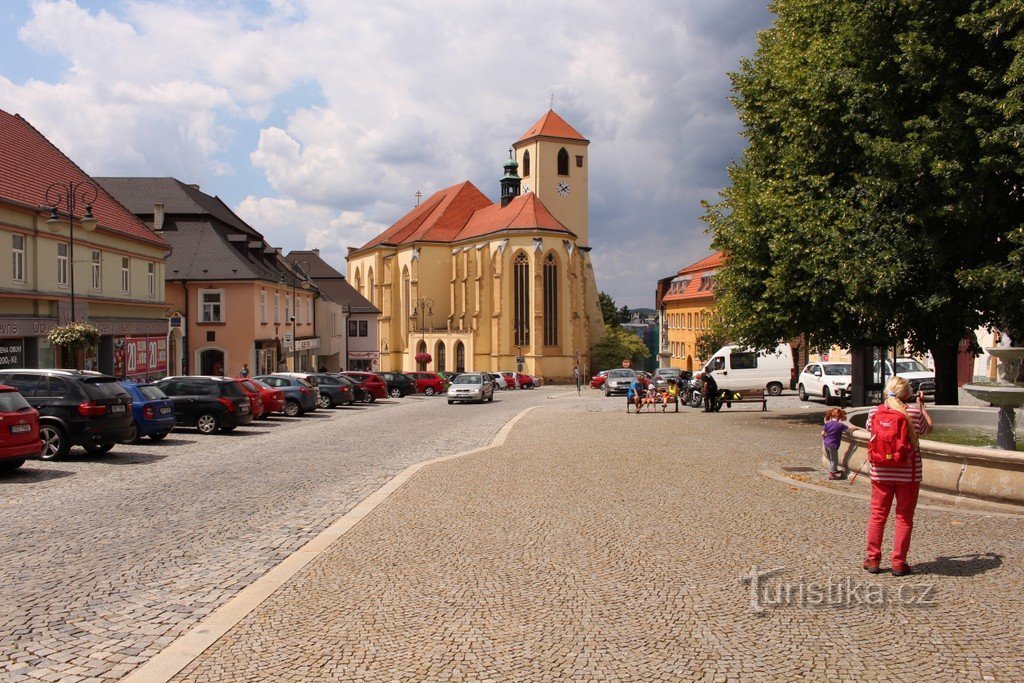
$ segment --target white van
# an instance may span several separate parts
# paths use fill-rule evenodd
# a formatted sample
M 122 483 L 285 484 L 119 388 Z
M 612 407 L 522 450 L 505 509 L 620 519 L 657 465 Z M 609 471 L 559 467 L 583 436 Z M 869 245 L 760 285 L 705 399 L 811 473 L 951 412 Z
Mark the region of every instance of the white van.
M 779 396 L 785 387 L 790 385 L 794 367 L 791 347 L 787 344 L 779 344 L 774 352 L 756 352 L 737 345 L 727 345 L 718 350 L 704 367 L 703 372 L 710 372 L 721 389 L 737 390 L 764 389 L 772 396 Z

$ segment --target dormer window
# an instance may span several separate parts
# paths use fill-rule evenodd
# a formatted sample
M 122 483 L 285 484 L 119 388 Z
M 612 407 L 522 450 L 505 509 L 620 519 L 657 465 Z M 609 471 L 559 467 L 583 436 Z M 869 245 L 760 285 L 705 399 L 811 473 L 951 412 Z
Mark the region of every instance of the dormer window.
M 565 148 L 561 148 L 557 157 L 557 171 L 558 175 L 569 175 L 569 155 Z

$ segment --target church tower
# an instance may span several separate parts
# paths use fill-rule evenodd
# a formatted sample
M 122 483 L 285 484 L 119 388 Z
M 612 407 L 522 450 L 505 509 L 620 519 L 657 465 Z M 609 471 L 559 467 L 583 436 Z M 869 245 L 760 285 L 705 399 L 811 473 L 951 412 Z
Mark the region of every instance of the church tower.
M 514 144 L 515 156 L 521 175 L 521 193 L 533 192 L 562 224 L 577 235 L 577 247 L 589 247 L 588 182 L 588 140 L 551 109 Z
M 517 174 L 518 164 L 513 155 L 513 150 L 509 149 L 509 158 L 504 165 L 504 176 L 500 179 L 501 191 L 501 206 L 504 207 L 513 199 L 521 194 L 521 177 Z

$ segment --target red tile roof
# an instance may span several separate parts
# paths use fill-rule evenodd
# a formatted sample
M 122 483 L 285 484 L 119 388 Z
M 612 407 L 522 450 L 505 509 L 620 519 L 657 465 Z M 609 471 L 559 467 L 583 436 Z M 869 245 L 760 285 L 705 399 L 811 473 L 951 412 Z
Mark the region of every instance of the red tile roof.
M 0 110 L 0 201 L 7 201 L 29 207 L 43 207 L 46 203 L 46 189 L 54 182 L 68 182 L 93 181 L 89 176 L 21 116 Z M 97 196 L 93 204 L 93 213 L 100 227 L 149 243 L 169 248 L 168 244 L 159 236 L 155 234 L 96 182 Z M 81 216 L 85 209 L 84 205 L 76 204 L 76 216 Z M 63 214 L 66 208 L 63 201 L 58 208 Z
M 550 110 L 525 132 L 517 142 L 521 142 L 540 136 L 570 139 L 588 142 L 584 137 L 554 111 Z
M 492 233 L 509 230 L 545 230 L 563 232 L 571 236 L 576 236 L 561 224 L 532 192 L 516 197 L 506 207 L 493 203 L 470 182 L 466 181 L 437 192 L 419 205 L 378 236 L 357 250 L 362 251 L 378 246 L 393 246 L 413 242 L 433 242 L 448 243 L 485 236 Z
M 722 252 L 716 252 L 678 271 L 677 275 L 668 286 L 668 290 L 661 301 L 676 301 L 714 297 L 714 279 L 712 278 L 709 283 L 702 282 L 702 276 L 715 274 L 723 263 Z M 683 288 L 679 291 L 672 291 L 679 286 Z M 685 281 L 685 285 L 680 284 Z

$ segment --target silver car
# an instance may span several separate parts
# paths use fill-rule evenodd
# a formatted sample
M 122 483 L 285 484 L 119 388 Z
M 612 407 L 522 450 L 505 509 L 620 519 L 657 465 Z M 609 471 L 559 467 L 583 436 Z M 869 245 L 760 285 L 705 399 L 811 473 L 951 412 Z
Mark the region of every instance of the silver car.
M 634 370 L 625 368 L 618 368 L 608 371 L 604 385 L 604 393 L 606 397 L 610 396 L 614 393 L 627 393 L 630 385 L 638 375 Z
M 655 370 L 653 382 L 658 389 L 663 389 L 667 387 L 667 380 L 671 378 L 672 379 L 678 380 L 682 372 L 680 368 L 662 367 Z
M 488 376 L 484 373 L 464 373 L 456 377 L 447 391 L 447 399 L 449 404 L 459 401 L 470 401 L 482 403 L 486 400 L 493 401 L 494 393 L 494 385 Z

